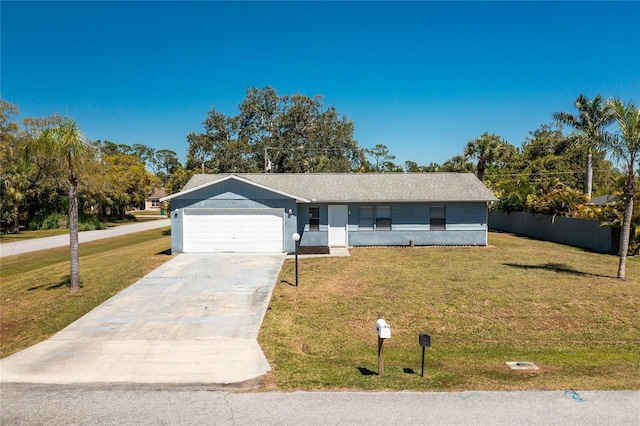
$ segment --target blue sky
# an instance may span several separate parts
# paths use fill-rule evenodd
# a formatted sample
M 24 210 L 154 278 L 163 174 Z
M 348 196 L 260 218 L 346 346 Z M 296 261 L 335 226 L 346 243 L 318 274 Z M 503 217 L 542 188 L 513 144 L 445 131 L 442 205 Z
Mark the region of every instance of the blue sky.
M 228 115 L 235 115 L 248 87 L 272 86 L 281 94 L 323 95 L 325 106 L 331 105 L 356 123 L 355 137 L 362 147 L 386 144 L 400 165 L 408 159 L 422 165 L 442 161 L 461 153 L 466 142 L 488 130 L 519 147 L 529 132 L 550 121 L 553 111 L 573 111 L 572 102 L 578 94 L 612 96 L 640 103 L 640 2 L 207 2 L 16 2 L 0 1 L 1 26 L 0 96 L 20 107 L 22 117 L 46 116 L 56 112 L 76 119 L 88 138 L 127 144 L 141 143 L 159 149 L 173 149 L 183 161 L 187 148 L 186 135 L 191 131 L 200 132 L 207 112 L 213 107 Z

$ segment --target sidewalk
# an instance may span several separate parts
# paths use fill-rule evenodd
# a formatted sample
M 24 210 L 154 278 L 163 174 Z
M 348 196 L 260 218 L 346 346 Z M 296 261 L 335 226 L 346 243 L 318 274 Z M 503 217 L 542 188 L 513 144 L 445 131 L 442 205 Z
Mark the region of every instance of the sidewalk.
M 91 241 L 119 236 L 154 229 L 165 227 L 169 227 L 171 223 L 170 219 L 157 219 L 145 222 L 123 225 L 102 230 L 79 232 L 79 243 L 83 243 Z M 0 258 L 15 255 L 42 250 L 60 247 L 69 246 L 69 235 L 66 234 L 49 237 L 39 238 L 17 242 L 0 244 Z

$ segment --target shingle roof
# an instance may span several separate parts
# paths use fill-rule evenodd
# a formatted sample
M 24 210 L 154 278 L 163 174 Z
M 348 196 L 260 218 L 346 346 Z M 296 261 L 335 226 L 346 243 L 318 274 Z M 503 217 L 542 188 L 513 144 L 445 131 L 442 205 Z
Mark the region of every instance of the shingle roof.
M 153 187 L 150 194 L 148 198 L 150 199 L 154 198 L 158 198 L 158 199 L 166 196 L 166 192 L 164 187 Z
M 236 176 L 241 179 L 297 197 L 315 202 L 397 202 L 436 201 L 497 201 L 497 199 L 475 175 L 468 173 L 441 173 L 344 173 L 312 174 L 271 174 L 267 173 L 247 174 L 198 174 L 193 176 L 180 193 L 174 194 L 165 199 L 175 198 L 186 192 L 191 192 L 198 188 L 213 184 L 219 180 Z

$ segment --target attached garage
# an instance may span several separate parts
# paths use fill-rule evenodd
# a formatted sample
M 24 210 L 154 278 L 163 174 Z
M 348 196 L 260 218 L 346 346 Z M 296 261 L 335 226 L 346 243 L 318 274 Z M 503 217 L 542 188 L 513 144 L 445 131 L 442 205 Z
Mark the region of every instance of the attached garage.
M 249 253 L 276 252 L 283 253 L 283 217 L 284 213 L 283 209 L 221 209 L 199 208 L 185 208 L 183 222 L 183 240 L 184 252 L 245 252 Z

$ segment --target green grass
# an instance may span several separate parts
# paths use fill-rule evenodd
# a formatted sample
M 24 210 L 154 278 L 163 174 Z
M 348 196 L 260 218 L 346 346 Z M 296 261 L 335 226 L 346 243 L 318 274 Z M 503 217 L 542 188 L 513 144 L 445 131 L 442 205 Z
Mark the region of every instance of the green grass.
M 0 234 L 0 243 L 6 243 L 23 241 L 38 238 L 60 235 L 69 234 L 69 229 L 54 229 L 52 230 L 39 230 L 35 231 L 29 230 L 22 230 L 16 234 Z
M 448 390 L 481 389 L 640 389 L 640 319 L 638 313 L 640 298 L 638 259 L 628 258 L 627 281 L 616 280 L 617 257 L 592 253 L 570 247 L 503 234 L 490 233 L 490 248 L 369 248 L 351 249 L 351 258 L 300 259 L 299 288 L 285 283 L 294 281 L 293 261 L 288 261 L 282 271 L 260 334 L 260 342 L 274 369 L 266 383 L 275 388 L 287 389 Z M 392 338 L 384 342 L 385 370 L 382 376 L 377 375 L 377 339 L 375 324 L 377 311 L 383 312 L 392 329 Z M 431 334 L 432 347 L 427 349 L 424 378 L 420 377 L 421 349 L 417 341 L 420 333 Z M 532 361 L 541 368 L 535 373 L 510 371 L 504 361 Z
M 273 369 L 265 381 L 267 389 L 435 390 L 548 389 L 640 389 L 640 321 L 637 310 L 640 305 L 640 259 L 628 258 L 626 281 L 616 280 L 617 257 L 509 235 L 490 233 L 490 248 L 352 248 L 350 258 L 300 258 L 299 288 L 286 283 L 294 281 L 294 261 L 287 261 L 279 277 L 259 338 Z M 0 352 L 1 358 L 44 340 L 169 259 L 170 238 L 166 228 L 81 244 L 81 291 L 72 294 L 68 288 L 68 247 L 9 257 L 1 259 Z M 384 343 L 385 369 L 383 376 L 377 376 L 377 339 L 375 323 L 377 311 L 383 312 L 392 329 L 392 337 Z M 425 377 L 420 377 L 419 332 L 431 334 L 432 347 L 426 350 Z M 505 367 L 504 361 L 534 361 L 541 369 L 537 372 L 514 372 Z
M 80 244 L 80 254 L 81 290 L 72 294 L 69 289 L 69 249 L 66 247 L 7 257 L 1 260 L 0 339 L 0 357 L 4 357 L 46 339 L 120 291 L 124 289 L 169 259 L 170 243 L 169 228 L 165 228 Z

